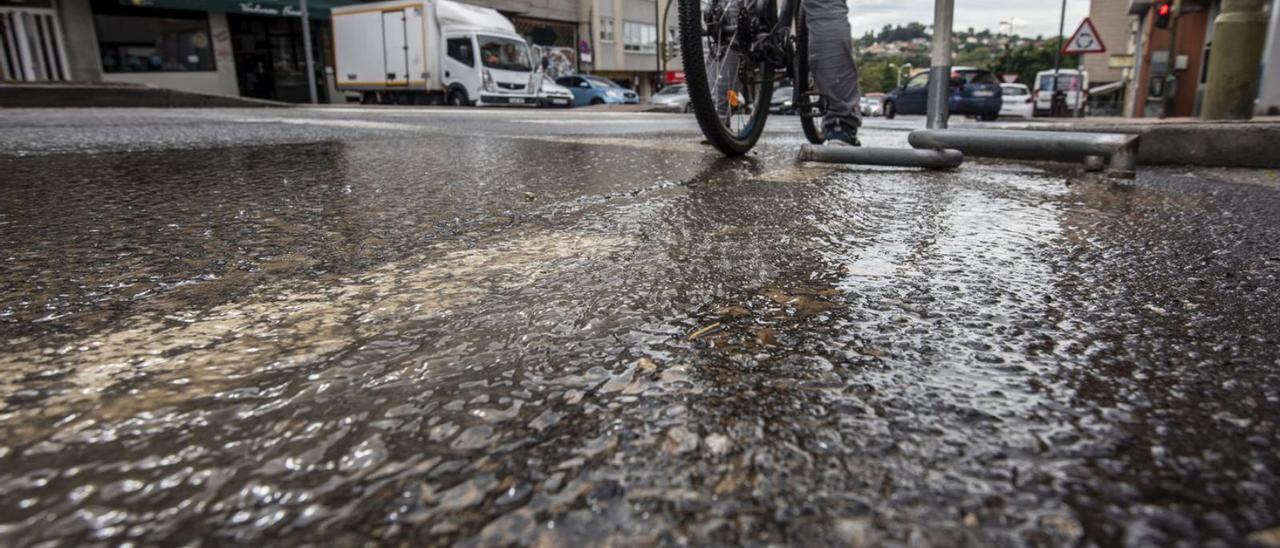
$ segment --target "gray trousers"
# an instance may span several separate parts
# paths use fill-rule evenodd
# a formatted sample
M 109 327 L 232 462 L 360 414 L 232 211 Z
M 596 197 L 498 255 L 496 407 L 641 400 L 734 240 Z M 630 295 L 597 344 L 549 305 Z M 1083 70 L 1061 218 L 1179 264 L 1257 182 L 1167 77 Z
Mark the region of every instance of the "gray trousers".
M 809 56 L 810 70 L 826 102 L 826 113 L 823 119 L 823 129 L 829 129 L 838 123 L 855 130 L 861 125 L 860 99 L 861 92 L 858 80 L 858 70 L 854 61 L 851 31 L 846 0 L 802 0 L 809 34 Z
M 838 123 L 855 130 L 861 126 L 861 115 L 859 101 L 861 97 L 857 68 L 853 57 L 851 27 L 848 20 L 848 7 L 845 0 L 803 0 L 809 34 L 809 65 L 818 89 L 826 101 L 826 112 L 822 124 L 825 131 Z M 730 51 L 720 60 L 707 59 L 707 75 L 712 81 L 710 87 L 721 117 L 726 117 L 730 111 L 725 92 L 736 87 L 739 58 L 738 53 Z M 740 1 L 730 0 L 727 21 L 735 21 Z

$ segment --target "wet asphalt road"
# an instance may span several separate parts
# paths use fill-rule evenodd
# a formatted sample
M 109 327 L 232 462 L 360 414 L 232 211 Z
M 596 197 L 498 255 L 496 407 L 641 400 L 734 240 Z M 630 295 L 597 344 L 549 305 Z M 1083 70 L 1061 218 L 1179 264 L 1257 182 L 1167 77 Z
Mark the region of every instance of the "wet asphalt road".
M 712 544 L 1015 546 L 1280 545 L 1280 183 L 1274 172 L 1145 168 L 1130 185 L 1043 165 L 978 162 L 950 174 L 795 164 L 798 124 L 777 118 L 755 156 L 725 161 L 703 147 L 691 119 L 677 115 L 528 111 L 358 109 L 0 111 L 0 544 L 207 543 L 647 545 Z M 868 145 L 905 145 L 907 120 L 865 128 Z

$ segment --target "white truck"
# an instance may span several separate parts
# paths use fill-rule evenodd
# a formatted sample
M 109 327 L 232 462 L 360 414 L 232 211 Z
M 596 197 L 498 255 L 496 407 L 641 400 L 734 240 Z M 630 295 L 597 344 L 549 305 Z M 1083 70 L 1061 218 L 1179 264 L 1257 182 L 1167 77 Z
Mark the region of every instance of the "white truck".
M 368 103 L 480 105 L 537 106 L 543 71 L 532 60 L 529 47 L 508 19 L 493 9 L 472 6 L 447 0 L 403 0 L 359 4 L 332 8 L 336 84 L 339 90 L 360 92 L 362 102 Z
M 1045 70 L 1037 73 L 1033 91 L 1035 116 L 1050 116 L 1053 106 L 1053 98 L 1056 89 L 1062 89 L 1065 107 L 1069 111 L 1074 112 L 1085 107 L 1088 99 L 1089 79 L 1087 71 L 1063 68 L 1059 70 L 1056 78 L 1053 70 Z

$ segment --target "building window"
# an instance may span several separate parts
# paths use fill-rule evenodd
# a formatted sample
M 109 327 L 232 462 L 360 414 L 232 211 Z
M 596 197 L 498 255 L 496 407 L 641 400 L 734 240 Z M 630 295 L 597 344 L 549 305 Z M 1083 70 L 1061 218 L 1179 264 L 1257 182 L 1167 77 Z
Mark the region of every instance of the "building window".
M 609 17 L 601 17 L 599 21 L 600 28 L 599 29 L 599 33 L 600 41 L 610 43 L 615 42 L 613 18 Z
M 657 49 L 657 27 L 653 24 L 629 22 L 624 22 L 624 51 L 635 53 L 656 53 Z
M 204 11 L 191 11 L 142 8 L 124 5 L 109 1 L 93 1 L 94 18 L 103 71 L 107 73 L 208 71 L 216 70 L 207 15 Z

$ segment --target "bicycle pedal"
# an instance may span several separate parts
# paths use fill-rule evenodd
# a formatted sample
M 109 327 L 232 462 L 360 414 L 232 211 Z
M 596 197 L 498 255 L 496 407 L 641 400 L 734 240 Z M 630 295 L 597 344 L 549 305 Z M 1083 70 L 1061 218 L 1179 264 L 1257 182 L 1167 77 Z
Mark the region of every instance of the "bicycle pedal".
M 801 117 L 810 118 L 820 118 L 826 113 L 826 105 L 825 100 L 820 93 L 814 92 L 800 94 L 797 111 Z

